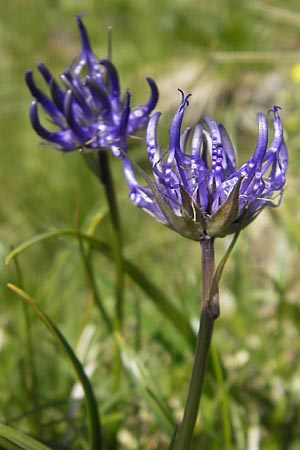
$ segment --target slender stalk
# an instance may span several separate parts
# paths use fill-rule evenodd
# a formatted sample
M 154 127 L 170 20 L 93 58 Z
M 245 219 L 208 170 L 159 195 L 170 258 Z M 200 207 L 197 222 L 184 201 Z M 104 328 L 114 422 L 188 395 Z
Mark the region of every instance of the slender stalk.
M 122 329 L 124 314 L 124 307 L 123 303 L 124 293 L 123 246 L 122 230 L 121 229 L 120 219 L 115 190 L 114 187 L 111 170 L 109 162 L 109 155 L 107 151 L 98 151 L 99 165 L 99 171 L 100 179 L 104 187 L 107 200 L 109 206 L 112 225 L 114 236 L 114 250 L 116 269 L 116 325 L 118 329 Z
M 175 450 L 188 450 L 191 445 L 194 429 L 198 414 L 204 379 L 214 323 L 219 314 L 218 293 L 211 299 L 210 294 L 215 267 L 214 262 L 214 243 L 213 239 L 201 240 L 202 262 L 202 300 L 199 331 L 197 338 L 194 362 L 192 372 L 182 423 L 178 431 L 178 436 L 175 442 Z
M 117 331 L 122 331 L 124 319 L 124 269 L 123 246 L 123 241 L 120 218 L 115 190 L 109 160 L 109 151 L 98 151 L 99 174 L 100 180 L 104 187 L 109 208 L 113 232 L 114 236 L 113 243 L 116 282 L 115 287 L 115 317 L 114 326 Z M 120 352 L 116 346 L 116 353 L 114 369 L 114 389 L 117 391 L 120 387 L 122 364 Z M 111 448 L 115 448 L 116 442 L 117 429 L 116 431 L 113 426 L 111 432 Z

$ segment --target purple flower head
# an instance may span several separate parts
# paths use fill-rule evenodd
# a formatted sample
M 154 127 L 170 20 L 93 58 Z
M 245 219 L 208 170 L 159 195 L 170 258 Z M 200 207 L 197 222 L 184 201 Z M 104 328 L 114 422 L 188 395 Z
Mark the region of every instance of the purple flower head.
M 60 77 L 61 87 L 46 66 L 42 63 L 38 63 L 38 69 L 48 86 L 50 95 L 46 95 L 36 84 L 31 70 L 27 71 L 25 77 L 29 90 L 35 99 L 30 105 L 30 119 L 35 132 L 49 144 L 63 151 L 70 151 L 80 149 L 111 149 L 116 156 L 120 155 L 119 147 L 124 148 L 126 137 L 148 123 L 149 115 L 157 103 L 158 97 L 158 92 L 155 82 L 150 78 L 146 78 L 150 88 L 150 96 L 146 105 L 130 107 L 130 96 L 128 91 L 124 99 L 120 99 L 120 89 L 118 73 L 114 65 L 107 59 L 100 60 L 93 54 L 86 29 L 79 15 L 77 20 L 81 41 L 81 50 L 78 56 L 64 72 Z M 38 103 L 54 125 L 54 131 L 46 129 L 40 122 L 38 111 Z
M 181 125 L 190 94 L 186 98 L 181 90 L 182 99 L 171 123 L 168 151 L 163 152 L 157 143 L 157 127 L 160 113 L 155 113 L 149 120 L 147 130 L 147 149 L 154 176 L 153 182 L 124 152 L 123 157 L 125 176 L 130 189 L 130 197 L 133 203 L 154 216 L 159 221 L 188 238 L 197 241 L 211 237 L 222 237 L 248 225 L 260 212 L 266 206 L 278 206 L 282 197 L 288 160 L 287 152 L 283 137 L 282 125 L 277 106 L 272 109 L 273 137 L 268 143 L 268 121 L 264 114 L 258 113 L 258 134 L 256 147 L 250 159 L 239 168 L 236 167 L 235 153 L 230 139 L 223 125 L 217 123 L 210 117 L 205 118 L 205 126 L 198 124 L 181 132 Z M 135 175 L 135 171 L 147 182 L 146 186 L 140 184 Z

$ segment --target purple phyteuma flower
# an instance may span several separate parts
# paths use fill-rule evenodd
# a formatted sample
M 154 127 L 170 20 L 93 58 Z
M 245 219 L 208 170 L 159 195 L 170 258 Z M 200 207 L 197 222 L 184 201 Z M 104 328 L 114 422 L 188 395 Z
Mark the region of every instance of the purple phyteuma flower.
M 236 156 L 229 136 L 223 125 L 217 123 L 210 117 L 205 118 L 205 126 L 198 124 L 181 132 L 181 125 L 190 94 L 185 97 L 181 90 L 182 99 L 172 121 L 169 136 L 169 148 L 164 153 L 157 143 L 157 128 L 160 112 L 153 114 L 148 123 L 146 138 L 148 156 L 153 169 L 154 181 L 131 159 L 127 153 L 123 153 L 124 173 L 130 189 L 130 198 L 134 204 L 148 212 L 161 222 L 187 238 L 198 241 L 209 238 L 222 237 L 235 232 L 249 224 L 261 211 L 266 206 L 279 206 L 285 184 L 288 159 L 278 105 L 268 112 L 273 114 L 273 139 L 268 143 L 268 121 L 264 114 L 258 112 L 258 134 L 256 147 L 250 159 L 239 168 L 236 167 Z M 141 185 L 136 178 L 135 172 L 146 181 L 146 185 Z
M 80 15 L 76 19 L 79 29 L 82 49 L 78 55 L 60 77 L 62 87 L 57 83 L 52 74 L 42 62 L 36 66 L 49 87 L 50 97 L 45 94 L 37 86 L 34 80 L 32 71 L 28 70 L 25 75 L 26 82 L 32 95 L 35 99 L 30 105 L 30 119 L 35 132 L 49 144 L 65 152 L 80 149 L 84 150 L 93 149 L 111 149 L 116 156 L 120 156 L 119 148 L 125 146 L 126 136 L 131 135 L 148 122 L 149 115 L 156 105 L 158 98 L 158 90 L 154 81 L 148 77 L 147 81 L 150 87 L 150 96 L 146 105 L 130 107 L 130 95 L 127 91 L 124 100 L 120 98 L 120 89 L 118 73 L 112 62 L 107 59 L 98 59 L 92 51 L 87 32 Z M 38 113 L 38 103 L 54 125 L 55 131 L 48 130 L 41 124 Z

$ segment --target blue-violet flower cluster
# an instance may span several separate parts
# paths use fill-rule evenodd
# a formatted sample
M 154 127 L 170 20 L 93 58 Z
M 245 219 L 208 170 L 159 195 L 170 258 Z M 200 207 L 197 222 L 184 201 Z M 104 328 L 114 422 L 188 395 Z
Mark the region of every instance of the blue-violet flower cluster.
M 135 132 L 142 126 L 147 124 L 149 115 L 156 105 L 158 98 L 158 91 L 155 83 L 151 78 L 147 78 L 150 89 L 150 96 L 146 105 L 130 107 L 130 96 L 128 91 L 123 101 L 120 97 L 120 88 L 118 74 L 114 65 L 107 59 L 98 60 L 92 51 L 87 32 L 79 15 L 77 21 L 81 39 L 81 51 L 79 55 L 64 72 L 60 77 L 63 87 L 60 87 L 47 67 L 42 63 L 37 64 L 39 71 L 49 87 L 50 97 L 45 94 L 35 83 L 32 71 L 28 70 L 25 77 L 28 86 L 35 100 L 31 103 L 30 112 L 31 123 L 36 132 L 48 143 L 63 151 L 70 151 L 78 149 L 111 149 L 116 156 L 120 156 L 119 147 L 124 147 L 127 136 Z M 54 125 L 54 131 L 48 130 L 41 124 L 38 113 L 38 103 L 49 117 Z
M 274 132 L 272 140 L 268 144 L 268 121 L 264 114 L 258 113 L 258 134 L 256 147 L 250 159 L 237 169 L 234 149 L 226 129 L 208 116 L 205 120 L 206 127 L 199 124 L 192 128 L 187 128 L 181 133 L 182 121 L 189 97 L 182 93 L 182 100 L 171 124 L 168 150 L 163 152 L 157 143 L 157 128 L 160 112 L 156 113 L 149 119 L 146 136 L 148 156 L 153 169 L 154 181 L 150 179 L 140 167 L 135 164 L 127 154 L 123 152 L 124 171 L 130 190 L 130 198 L 135 204 L 154 216 L 161 222 L 186 237 L 198 241 L 208 238 L 221 237 L 233 233 L 249 224 L 266 205 L 273 206 L 279 205 L 285 183 L 288 158 L 283 136 L 282 125 L 277 105 L 270 111 L 274 116 L 272 120 Z M 146 181 L 146 185 L 139 184 L 136 173 Z

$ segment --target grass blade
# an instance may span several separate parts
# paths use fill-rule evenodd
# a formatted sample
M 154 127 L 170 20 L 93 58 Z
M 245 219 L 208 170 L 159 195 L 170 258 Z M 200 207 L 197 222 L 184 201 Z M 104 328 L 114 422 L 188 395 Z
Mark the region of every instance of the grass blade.
M 91 450 L 101 450 L 102 446 L 102 442 L 100 420 L 96 401 L 89 379 L 85 373 L 82 365 L 76 356 L 74 352 L 62 333 L 58 328 L 36 303 L 34 299 L 25 292 L 16 286 L 9 283 L 7 286 L 28 304 L 29 304 L 34 311 L 65 352 L 67 355 L 73 367 L 85 394 L 86 405 L 89 419 Z
M 190 345 L 194 348 L 196 339 L 193 331 L 187 319 L 184 315 L 168 298 L 165 293 L 148 278 L 135 264 L 124 258 L 124 270 L 130 277 L 145 293 L 165 316 L 182 335 Z M 28 249 L 34 245 L 47 240 L 64 236 L 68 236 L 88 242 L 93 249 L 98 251 L 111 261 L 114 261 L 114 256 L 113 249 L 107 244 L 91 236 L 72 229 L 64 229 L 56 231 L 43 233 L 28 240 L 20 245 L 10 252 L 5 261 L 6 266 L 15 257 Z
M 23 450 L 52 450 L 47 446 L 27 435 L 9 426 L 0 423 L 0 436 L 5 439 L 9 442 L 16 445 L 19 448 Z

